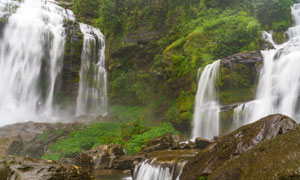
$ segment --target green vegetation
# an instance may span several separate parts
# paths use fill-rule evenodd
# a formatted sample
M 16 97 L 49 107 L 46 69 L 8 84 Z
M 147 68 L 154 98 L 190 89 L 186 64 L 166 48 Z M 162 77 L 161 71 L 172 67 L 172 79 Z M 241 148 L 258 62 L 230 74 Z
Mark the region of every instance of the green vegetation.
M 142 134 L 134 135 L 124 146 L 127 153 L 128 154 L 136 154 L 141 150 L 148 140 L 152 139 L 153 138 L 161 136 L 167 133 L 178 134 L 180 133 L 176 131 L 171 124 L 167 123 L 161 123 L 160 125 L 150 128 L 150 129 Z
M 198 69 L 216 60 L 236 53 L 262 49 L 261 30 L 275 30 L 274 37 L 277 42 L 285 41 L 283 33 L 291 24 L 290 10 L 293 0 L 257 0 L 253 1 L 243 0 L 158 0 L 154 1 L 148 0 L 97 0 L 93 1 L 85 0 L 73 0 L 73 10 L 81 20 L 100 28 L 106 36 L 106 49 L 107 65 L 109 72 L 109 90 L 110 102 L 113 106 L 112 110 L 122 121 L 142 119 L 147 122 L 164 120 L 172 123 L 177 127 L 184 127 L 191 122 L 193 109 L 193 101 L 197 87 L 196 82 Z M 220 79 L 219 83 L 221 101 L 225 104 L 252 99 L 255 87 L 250 87 L 251 81 L 244 77 L 243 67 L 238 67 L 228 74 L 232 69 L 222 71 L 228 76 Z
M 199 179 L 200 180 L 208 180 L 208 178 L 204 176 L 200 176 Z
M 134 121 L 123 124 L 117 123 L 96 123 L 90 126 L 86 127 L 78 127 L 76 131 L 74 131 L 68 135 L 68 137 L 59 140 L 55 143 L 50 146 L 50 151 L 52 152 L 47 154 L 42 157 L 43 159 L 58 160 L 61 158 L 69 158 L 74 157 L 84 150 L 88 150 L 100 145 L 105 144 L 122 144 L 128 154 L 137 154 L 143 147 L 148 140 L 168 133 L 178 134 L 179 132 L 176 131 L 170 123 L 162 123 L 156 126 L 148 128 L 145 128 L 141 121 Z M 39 138 L 45 138 L 43 136 Z
M 50 145 L 50 149 L 52 153 L 43 156 L 43 159 L 50 159 L 57 160 L 63 157 L 73 157 L 75 156 L 84 150 L 88 150 L 95 146 L 103 144 L 121 144 L 121 125 L 118 123 L 97 123 L 87 127 L 83 128 L 82 130 L 74 131 L 66 138 L 59 140 L 54 144 Z
M 255 81 L 257 76 L 256 71 L 256 70 L 242 64 L 237 64 L 232 67 L 232 69 L 230 69 L 221 65 L 220 70 L 220 72 L 217 81 L 217 86 L 219 90 L 220 99 L 223 104 L 230 104 L 240 102 L 248 101 L 254 98 L 256 86 L 255 85 Z

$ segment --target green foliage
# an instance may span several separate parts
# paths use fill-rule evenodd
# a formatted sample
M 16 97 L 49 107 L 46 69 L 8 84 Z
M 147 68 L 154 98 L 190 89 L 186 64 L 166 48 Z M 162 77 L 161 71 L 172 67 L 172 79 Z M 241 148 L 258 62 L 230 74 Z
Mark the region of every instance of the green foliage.
M 138 135 L 144 133 L 146 130 L 145 126 L 142 124 L 140 120 L 135 120 L 137 121 L 130 121 L 122 125 L 122 135 L 121 135 L 123 143 L 124 142 L 126 142 L 131 139 L 134 135 Z
M 148 140 L 152 139 L 153 138 L 161 136 L 167 133 L 178 134 L 180 133 L 176 131 L 170 123 L 161 123 L 161 124 L 155 127 L 149 128 L 151 129 L 142 134 L 134 135 L 124 146 L 127 153 L 128 154 L 132 154 L 130 155 L 136 154 L 141 150 Z
M 208 177 L 204 176 L 200 176 L 198 180 L 208 180 Z
M 254 97 L 255 91 L 256 70 L 251 70 L 251 69 L 245 65 L 241 64 L 236 64 L 232 69 L 228 69 L 228 68 L 221 65 L 220 71 L 219 75 L 217 79 L 217 87 L 219 90 L 220 99 L 222 103 L 226 104 L 230 104 L 238 102 L 242 102 L 250 100 Z
M 192 114 L 194 103 L 194 95 L 186 92 L 182 90 L 179 96 L 175 101 L 173 100 L 170 101 L 170 105 L 168 110 L 166 114 L 166 116 L 169 122 L 171 122 L 175 124 L 179 124 L 183 122 L 183 121 L 190 122 L 192 119 L 193 114 Z
M 67 138 L 59 140 L 54 144 L 50 145 L 50 149 L 52 153 L 43 156 L 44 159 L 51 158 L 55 159 L 59 158 L 66 157 L 70 158 L 75 156 L 84 150 L 88 150 L 95 146 L 103 144 L 121 144 L 121 125 L 118 123 L 95 123 L 95 124 L 77 131 L 72 132 Z
M 259 49 L 259 44 L 260 26 L 257 20 L 243 11 L 233 15 L 232 11 L 229 10 L 217 16 L 206 20 L 184 39 L 180 39 L 169 46 L 164 52 L 164 61 L 168 61 L 170 65 L 165 67 L 165 71 L 170 75 L 169 82 L 170 82 L 182 79 L 186 75 L 200 66 L 203 66 L 214 61 L 215 59 L 219 59 L 239 52 Z M 177 49 L 181 46 L 180 50 Z

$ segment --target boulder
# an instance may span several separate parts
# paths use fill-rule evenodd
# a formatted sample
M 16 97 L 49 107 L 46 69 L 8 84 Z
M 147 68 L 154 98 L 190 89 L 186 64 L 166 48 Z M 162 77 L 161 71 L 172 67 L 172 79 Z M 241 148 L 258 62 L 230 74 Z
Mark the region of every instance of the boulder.
M 300 155 L 299 151 L 300 145 L 300 127 L 298 126 L 296 128 L 271 140 L 266 141 L 260 144 L 254 148 L 242 154 L 238 157 L 230 160 L 214 171 L 210 175 L 208 178 L 210 180 L 220 180 L 218 179 L 227 180 L 256 180 L 260 179 L 281 180 L 287 180 L 291 179 L 295 180 L 300 178 L 299 163 L 300 165 Z
M 167 149 L 178 149 L 179 147 L 180 138 L 179 135 L 173 135 L 170 133 L 166 133 L 168 134 L 162 135 L 162 136 L 151 139 L 148 141 L 147 141 L 146 145 L 143 149 L 142 151 L 145 152 L 150 152 Z
M 71 165 L 67 165 L 48 161 L 39 160 L 35 160 L 28 158 L 7 156 L 0 159 L 0 179 L 11 180 L 69 180 L 92 180 L 93 178 L 86 171 L 79 167 Z
M 239 157 L 242 153 L 249 150 L 253 148 L 264 141 L 272 139 L 281 134 L 283 134 L 297 127 L 297 125 L 295 121 L 288 117 L 280 114 L 275 114 L 263 118 L 256 122 L 240 128 L 229 134 L 219 138 L 199 153 L 191 160 L 187 163 L 183 170 L 180 180 L 195 180 L 202 176 L 206 176 L 211 173 L 219 167 L 223 165 L 228 160 Z
M 128 155 L 129 156 L 123 156 L 117 159 L 113 162 L 113 168 L 119 170 L 133 170 L 138 163 L 145 159 L 145 155 L 141 154 L 141 155 L 132 156 Z
M 73 159 L 74 163 L 74 164 L 78 165 L 78 166 L 86 168 L 90 170 L 94 170 L 109 169 L 113 168 L 113 164 L 116 159 L 120 157 L 125 155 L 125 151 L 121 145 L 117 145 L 112 144 L 108 145 L 103 145 L 99 146 L 92 150 L 82 153 Z
M 212 143 L 212 141 L 199 137 L 195 139 L 195 149 L 204 149 L 205 148 Z

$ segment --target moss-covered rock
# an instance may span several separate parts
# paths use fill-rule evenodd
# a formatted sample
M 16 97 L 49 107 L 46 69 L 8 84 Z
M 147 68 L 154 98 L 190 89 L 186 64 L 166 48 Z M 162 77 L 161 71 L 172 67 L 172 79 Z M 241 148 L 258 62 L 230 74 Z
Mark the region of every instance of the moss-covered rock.
M 259 52 L 250 52 L 246 53 L 241 53 L 230 56 L 225 58 L 221 60 L 221 64 L 219 76 L 217 79 L 217 89 L 219 90 L 219 94 L 221 103 L 226 105 L 230 104 L 243 102 L 253 100 L 255 96 L 255 92 L 259 75 L 259 73 L 263 59 Z
M 228 160 L 233 159 L 239 157 L 243 153 L 253 148 L 264 141 L 272 139 L 281 134 L 286 133 L 291 130 L 297 127 L 297 125 L 295 121 L 284 115 L 277 114 L 268 116 L 252 124 L 247 125 L 240 128 L 229 134 L 219 138 L 215 142 L 199 153 L 190 161 L 185 166 L 182 174 L 180 179 L 185 180 L 197 180 L 201 176 L 206 176 L 214 171 L 219 167 L 227 163 Z
M 215 180 L 219 179 L 230 180 L 232 179 L 241 180 L 272 179 L 273 180 L 286 180 L 291 179 L 295 180 L 300 178 L 299 168 L 300 160 L 299 153 L 299 149 L 300 127 L 298 126 L 297 128 L 275 138 L 264 142 L 251 150 L 244 153 L 239 157 L 226 162 L 224 165 L 220 167 L 212 173 L 209 177 L 210 180 Z

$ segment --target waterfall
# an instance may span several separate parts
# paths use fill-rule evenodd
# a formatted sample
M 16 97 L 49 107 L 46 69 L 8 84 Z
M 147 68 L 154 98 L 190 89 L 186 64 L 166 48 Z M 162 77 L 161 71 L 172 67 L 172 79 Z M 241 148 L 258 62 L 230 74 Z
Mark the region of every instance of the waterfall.
M 77 99 L 76 115 L 92 115 L 94 116 L 105 115 L 107 110 L 107 88 L 105 64 L 105 44 L 104 37 L 100 30 L 92 27 L 85 24 L 80 23 L 80 29 L 84 36 L 82 52 L 81 57 L 81 65 L 80 76 L 79 91 Z
M 219 116 L 220 108 L 219 103 L 217 99 L 217 94 L 215 88 L 215 84 L 217 75 L 219 71 L 220 59 L 212 64 L 206 66 L 201 74 L 200 79 L 198 84 L 198 88 L 195 101 L 195 107 L 193 119 L 193 131 L 192 136 L 193 138 L 200 137 L 210 139 L 219 134 Z
M 137 165 L 135 168 L 133 176 L 133 180 L 179 180 L 179 178 L 182 172 L 182 170 L 186 162 L 185 161 L 176 163 L 172 161 L 161 164 L 154 159 L 155 160 L 146 160 Z
M 37 113 L 47 115 L 52 113 L 52 106 L 53 96 L 57 75 L 61 70 L 64 50 L 65 34 L 62 22 L 66 19 L 74 19 L 73 14 L 51 2 L 38 0 L 25 0 L 16 10 L 16 12 L 9 16 L 7 23 L 4 28 L 3 35 L 0 41 L 0 106 L 1 125 L 23 121 L 36 120 Z M 45 88 L 42 91 L 41 86 Z
M 299 72 L 300 64 L 300 2 L 291 6 L 291 11 L 294 23 L 294 26 L 289 28 L 286 33 L 289 38 L 287 42 L 279 45 L 274 42 L 271 34 L 265 32 L 264 37 L 276 48 L 273 50 L 261 51 L 264 59 L 264 66 L 261 72 L 255 101 L 247 103 L 242 113 L 244 117 L 236 117 L 235 121 L 242 122 L 241 125 L 253 122 L 265 116 L 276 113 L 281 113 L 291 117 L 299 122 L 300 114 L 300 103 L 299 99 L 300 91 L 300 70 Z M 241 113 L 238 106 L 235 114 Z

